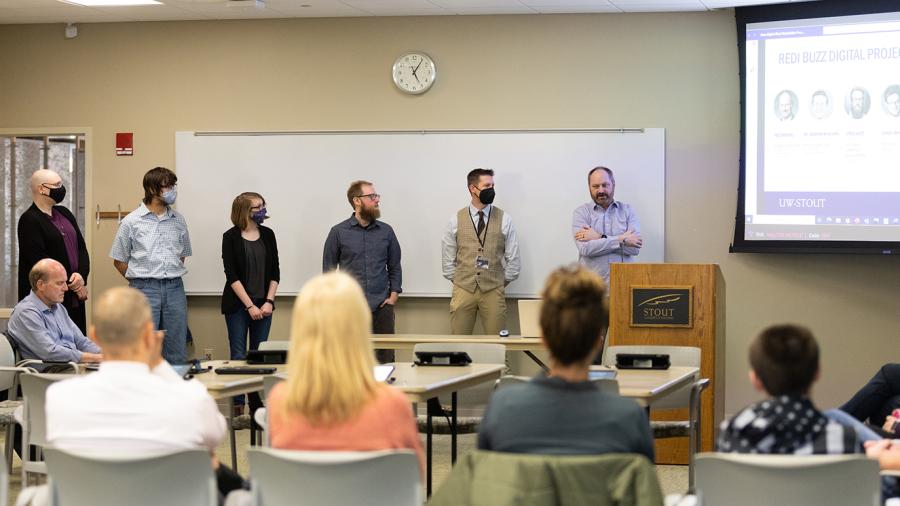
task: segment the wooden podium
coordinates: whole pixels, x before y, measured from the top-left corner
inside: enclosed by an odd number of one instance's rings
[[[717,264],[664,264],[612,263],[610,279],[610,320],[607,345],[658,345],[699,347],[701,351],[701,377],[710,379],[710,386],[702,395],[702,451],[713,451],[716,430],[723,417],[724,408],[725,320],[725,282]],[[678,438],[656,440],[656,461],[662,464],[688,464],[688,438]],[[652,420],[686,420],[688,409],[680,410],[658,410],[650,412]]]

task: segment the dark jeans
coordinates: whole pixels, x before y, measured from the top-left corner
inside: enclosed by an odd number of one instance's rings
[[[900,408],[900,364],[885,364],[851,399],[839,408],[862,422],[868,419],[872,425],[883,426],[886,416],[890,415],[893,409]]]
[[[385,304],[381,307],[376,309],[372,312],[372,332],[375,334],[395,334],[395,319],[394,306],[390,304]],[[395,354],[394,350],[380,349],[376,349],[375,354],[377,361],[382,364],[387,363],[395,362]]]
[[[248,346],[247,341],[249,332],[249,350],[258,350],[260,343],[267,341],[272,321],[271,316],[258,320],[253,320],[245,309],[231,313],[225,314],[225,318],[230,346],[230,360],[242,360],[246,358]],[[251,394],[251,410],[255,408],[259,398],[259,394]],[[243,395],[234,397],[235,405],[243,405],[245,401]],[[264,299],[253,299],[258,308],[264,303]]]

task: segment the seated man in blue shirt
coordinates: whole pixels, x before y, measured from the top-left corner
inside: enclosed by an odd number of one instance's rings
[[[550,368],[548,374],[538,376],[527,383],[511,386],[497,390],[492,397],[478,435],[478,448],[500,452],[554,455],[596,455],[610,453],[638,453],[653,461],[654,451],[650,428],[645,411],[633,400],[612,393],[600,391],[589,379],[589,369],[593,359],[603,347],[603,317],[607,311],[604,284],[599,275],[584,267],[562,267],[551,273],[543,289],[540,322],[542,337],[550,354]]]
[[[55,260],[47,258],[39,261],[30,269],[29,278],[31,292],[16,305],[8,322],[7,332],[17,345],[22,358],[64,362],[97,362],[102,360],[101,348],[86,337],[71,319],[62,303],[68,288],[68,276],[62,264]]]

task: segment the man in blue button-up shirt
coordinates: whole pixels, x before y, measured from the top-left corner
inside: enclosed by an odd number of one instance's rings
[[[96,362],[102,360],[101,349],[84,335],[69,316],[62,302],[68,288],[68,275],[62,264],[50,258],[38,261],[31,269],[29,279],[32,291],[16,305],[9,320],[7,333],[17,344],[22,358],[52,361],[75,362]]]
[[[182,276],[187,273],[184,262],[192,253],[190,238],[184,217],[172,208],[177,196],[177,177],[169,168],[157,167],[144,174],[143,183],[145,196],[140,206],[125,217],[120,224],[110,252],[115,267],[121,275],[127,279],[130,286],[139,290],[146,296],[151,306],[152,317],[156,330],[166,330],[163,346],[163,357],[171,364],[181,364],[186,363],[187,305]]]
[[[632,262],[639,253],[643,243],[640,234],[640,226],[636,212],[629,204],[614,200],[615,180],[612,171],[605,167],[595,167],[588,174],[589,190],[592,201],[576,208],[573,214],[572,228],[579,254],[579,262],[599,274],[608,285],[610,273],[610,262]]]
[[[399,243],[391,226],[378,220],[380,216],[380,196],[376,192],[373,184],[367,181],[355,181],[350,186],[347,193],[348,200],[354,211],[350,218],[332,227],[325,243],[323,255],[323,273],[338,268],[350,274],[361,284],[372,312],[374,334],[393,334],[395,330],[394,306],[402,289],[401,251]],[[376,356],[381,363],[394,361],[394,350],[376,350]]]

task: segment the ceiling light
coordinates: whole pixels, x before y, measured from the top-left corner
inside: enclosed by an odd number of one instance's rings
[[[161,1],[153,0],[58,0],[64,3],[74,4],[81,6],[97,7],[118,6],[131,6],[154,5],[162,5]]]

